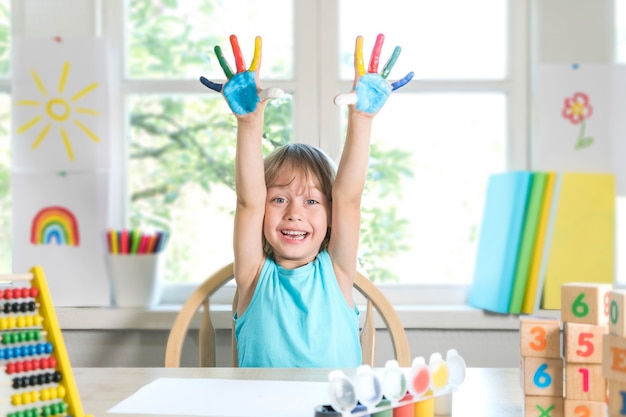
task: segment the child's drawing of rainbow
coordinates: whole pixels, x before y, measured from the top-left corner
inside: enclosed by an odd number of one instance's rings
[[[66,208],[58,206],[50,206],[44,208],[39,211],[32,221],[31,236],[31,243],[38,245],[46,245],[54,243],[58,245],[79,246],[80,241],[79,236],[78,224],[74,215],[71,211]]]

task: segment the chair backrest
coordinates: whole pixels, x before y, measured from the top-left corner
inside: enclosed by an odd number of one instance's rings
[[[206,279],[191,295],[183,305],[176,318],[168,338],[165,357],[165,367],[180,367],[182,348],[190,325],[194,317],[201,312],[199,332],[199,367],[211,367],[216,366],[215,331],[210,314],[210,299],[213,294],[233,278],[233,263],[225,266]],[[358,272],[353,286],[364,298],[366,302],[365,315],[360,333],[360,339],[362,350],[363,364],[374,366],[374,357],[376,342],[375,309],[387,327],[394,351],[395,357],[401,367],[410,367],[411,359],[408,341],[405,330],[396,312],[391,304],[378,288],[362,274]],[[234,323],[232,323],[232,365],[237,367],[237,349],[234,334]],[[236,308],[238,295],[236,291],[231,308],[233,313]]]

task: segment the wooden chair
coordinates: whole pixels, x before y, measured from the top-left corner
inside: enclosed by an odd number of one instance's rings
[[[212,367],[216,366],[215,330],[210,317],[210,297],[225,284],[233,279],[233,263],[225,266],[206,279],[191,295],[182,307],[176,318],[168,338],[165,357],[165,367],[180,367],[181,355],[184,341],[192,319],[201,311],[201,320],[199,330],[199,367]],[[360,334],[360,339],[362,350],[363,363],[374,366],[374,357],[376,338],[376,333],[373,310],[375,309],[386,325],[389,333],[394,351],[395,357],[401,367],[410,367],[411,359],[409,346],[405,331],[393,306],[377,287],[363,275],[358,272],[354,285],[355,289],[363,296],[366,302],[365,316]],[[234,323],[232,323],[232,366],[237,366],[237,351],[234,333]],[[231,312],[235,312],[238,295],[235,291]],[[355,302],[359,305],[359,300],[355,298]]]

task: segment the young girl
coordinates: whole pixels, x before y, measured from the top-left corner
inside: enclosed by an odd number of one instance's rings
[[[358,36],[355,54],[355,77],[354,92],[336,97],[336,104],[349,104],[348,127],[342,155],[336,174],[334,164],[322,151],[312,146],[292,143],[278,148],[264,159],[261,140],[267,99],[280,96],[281,91],[260,89],[259,72],[261,57],[261,38],[256,39],[254,57],[250,68],[246,70],[235,35],[230,38],[237,67],[234,75],[217,46],[215,52],[228,80],[224,85],[214,83],[201,76],[204,85],[224,95],[237,120],[237,138],[235,168],[235,181],[237,201],[234,226],[234,269],[239,298],[234,320],[240,367],[322,367],[326,368],[355,367],[361,364],[361,350],[359,342],[359,312],[353,300],[353,284],[356,274],[360,224],[361,199],[367,172],[372,121],[390,93],[408,82],[413,73],[391,85],[385,79],[399,54],[398,47],[379,76],[377,68],[383,37],[379,34],[366,74],[362,58],[363,39]]]

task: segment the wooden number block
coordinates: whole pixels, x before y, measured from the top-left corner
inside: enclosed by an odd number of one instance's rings
[[[609,381],[608,396],[609,397],[608,404],[608,413],[609,417],[626,416],[626,383],[611,380]]]
[[[561,345],[560,320],[544,318],[530,317],[520,317],[520,356],[525,357],[561,358]]]
[[[562,294],[561,319],[564,322],[570,322],[594,324],[601,325],[608,324],[609,318],[609,294],[612,289],[612,284],[607,284],[568,283],[562,285],[561,290]]]
[[[532,396],[526,396],[524,400],[524,417],[564,417],[564,402],[562,397]]]
[[[590,401],[605,401],[607,393],[607,384],[606,379],[602,373],[602,364],[566,364],[566,380],[565,387],[566,393],[565,397],[569,399],[585,400]]]
[[[527,357],[522,359],[523,363],[523,380],[524,394],[531,396],[540,396],[563,397],[563,360],[560,358],[541,358]]]
[[[626,383],[626,338],[619,337],[611,334],[603,335],[603,366],[602,364],[603,376],[608,380]]]
[[[602,364],[602,347],[603,335],[608,333],[608,325],[601,325],[585,324],[566,322],[564,325],[564,355],[566,363],[585,363]]]
[[[609,333],[622,337],[626,337],[626,290],[621,290],[613,289],[609,294],[609,302],[610,306],[609,311]]]
[[[564,402],[564,417],[585,417],[606,416],[606,401],[595,401],[573,400],[565,397]]]

